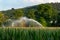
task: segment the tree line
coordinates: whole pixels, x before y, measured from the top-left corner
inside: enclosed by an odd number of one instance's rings
[[[55,26],[54,27],[60,26],[60,12],[56,9],[50,4],[39,4],[41,5],[37,5],[33,7],[34,6],[27,8],[16,9],[12,8],[11,10],[3,11],[0,12],[0,25],[1,25],[8,19],[17,19],[21,17],[25,16],[29,18],[31,18],[37,21],[43,25],[44,26],[51,27]]]

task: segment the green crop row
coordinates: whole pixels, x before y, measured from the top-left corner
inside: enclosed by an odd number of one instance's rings
[[[54,29],[44,28],[0,28],[0,40],[60,40],[60,29],[57,28],[57,29],[52,28]]]

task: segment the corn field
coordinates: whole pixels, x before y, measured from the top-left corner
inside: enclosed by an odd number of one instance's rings
[[[0,40],[60,40],[60,28],[0,28]]]

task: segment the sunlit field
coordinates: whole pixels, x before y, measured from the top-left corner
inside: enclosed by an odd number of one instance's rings
[[[60,40],[60,28],[58,27],[46,27],[42,28],[34,27],[8,27],[2,28],[1,26],[0,31],[0,40]]]

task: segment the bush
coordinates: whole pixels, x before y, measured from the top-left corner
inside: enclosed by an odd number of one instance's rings
[[[46,20],[42,17],[40,17],[40,23],[44,26],[45,26],[46,28],[47,24]]]
[[[55,29],[43,28],[0,28],[0,40],[60,40],[60,29]]]

